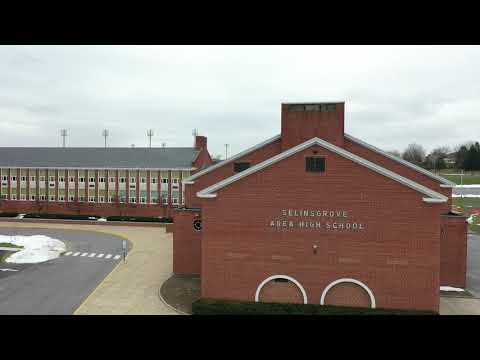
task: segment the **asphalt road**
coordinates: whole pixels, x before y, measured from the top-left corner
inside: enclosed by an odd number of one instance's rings
[[[0,315],[11,314],[27,315],[31,314],[44,315],[61,315],[72,314],[82,302],[96,287],[122,258],[114,259],[114,255],[122,255],[122,238],[111,235],[87,231],[75,231],[55,229],[28,229],[0,228],[0,235],[33,235],[40,234],[61,240],[66,244],[67,254],[71,252],[70,256],[63,256],[40,264],[22,264],[0,263]],[[89,257],[93,254],[105,254],[101,259],[96,256]],[[110,258],[106,258],[107,254],[112,254]],[[81,253],[76,256],[71,256],[75,253]],[[80,256],[86,253],[90,255]]]
[[[466,287],[468,291],[477,298],[480,298],[480,235],[468,234],[467,253],[467,274]]]

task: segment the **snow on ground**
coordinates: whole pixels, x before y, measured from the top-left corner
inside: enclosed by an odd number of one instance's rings
[[[61,253],[66,250],[66,246],[62,241],[42,235],[24,236],[17,235],[13,236],[0,235],[0,243],[10,243],[10,244],[24,247],[23,249],[10,255],[6,260],[7,263],[38,263],[47,261],[59,257]]]
[[[454,287],[446,286],[441,286],[440,289],[442,291],[449,291],[462,292],[466,291],[463,289]]]
[[[108,220],[105,218],[100,218],[96,221],[104,222]]]
[[[0,271],[7,272],[7,271],[11,272],[15,272],[19,270],[16,269],[4,268],[0,268]]]
[[[456,198],[460,197],[469,198],[480,198],[480,195],[467,194],[463,195],[452,194],[452,197]]]
[[[455,188],[480,188],[480,184],[468,184],[466,185],[456,185]]]

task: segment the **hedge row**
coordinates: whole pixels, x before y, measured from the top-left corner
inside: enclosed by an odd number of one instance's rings
[[[380,309],[362,308],[338,306],[307,304],[289,304],[273,303],[245,302],[221,300],[205,299],[200,299],[192,303],[192,311],[193,315],[439,315],[435,312],[429,311],[386,309]]]
[[[18,216],[18,213],[16,212],[0,212],[0,217],[14,217]]]
[[[61,214],[53,213],[40,213],[36,214],[26,214],[24,218],[50,219],[73,220],[97,220],[100,216],[90,215]],[[148,217],[132,216],[110,216],[106,217],[107,221],[122,221],[145,222],[149,222],[170,223],[174,220],[166,217],[162,218]],[[0,213],[0,216],[16,217],[18,213],[6,213]]]
[[[53,219],[72,220],[93,220],[99,218],[98,216],[90,215],[83,215],[67,214],[45,213],[41,213],[39,214],[27,214],[23,217],[26,218],[30,218],[49,219]],[[88,219],[90,218],[95,218],[93,219]]]
[[[165,217],[161,218],[151,217],[131,216],[108,216],[110,217],[106,217],[107,221],[122,221],[143,222],[153,222],[166,223],[170,223],[174,221],[172,220],[174,219]]]

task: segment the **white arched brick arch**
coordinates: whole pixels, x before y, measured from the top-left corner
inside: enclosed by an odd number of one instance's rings
[[[269,281],[274,280],[279,278],[284,279],[286,279],[294,283],[300,290],[303,296],[304,304],[308,303],[307,295],[301,283],[292,277],[285,275],[274,275],[265,279],[261,282],[257,288],[255,295],[255,302],[259,302],[259,298],[260,292],[264,285],[268,283]]]
[[[330,289],[337,285],[341,283],[353,283],[360,286],[361,287],[367,292],[370,298],[371,302],[371,308],[375,308],[376,307],[376,303],[375,298],[372,291],[362,282],[358,280],[350,278],[342,278],[334,281],[327,286],[324,290],[321,296],[320,304],[323,305],[327,294]]]

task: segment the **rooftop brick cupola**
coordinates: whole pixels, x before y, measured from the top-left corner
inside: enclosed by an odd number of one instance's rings
[[[344,132],[344,102],[327,102],[323,103],[286,103],[282,104],[281,115],[281,124],[282,152],[290,148],[306,141],[314,137],[317,137],[338,146],[343,146]]]
[[[202,149],[207,150],[207,137],[203,136],[196,135],[195,138],[195,147],[197,150],[201,150]]]

